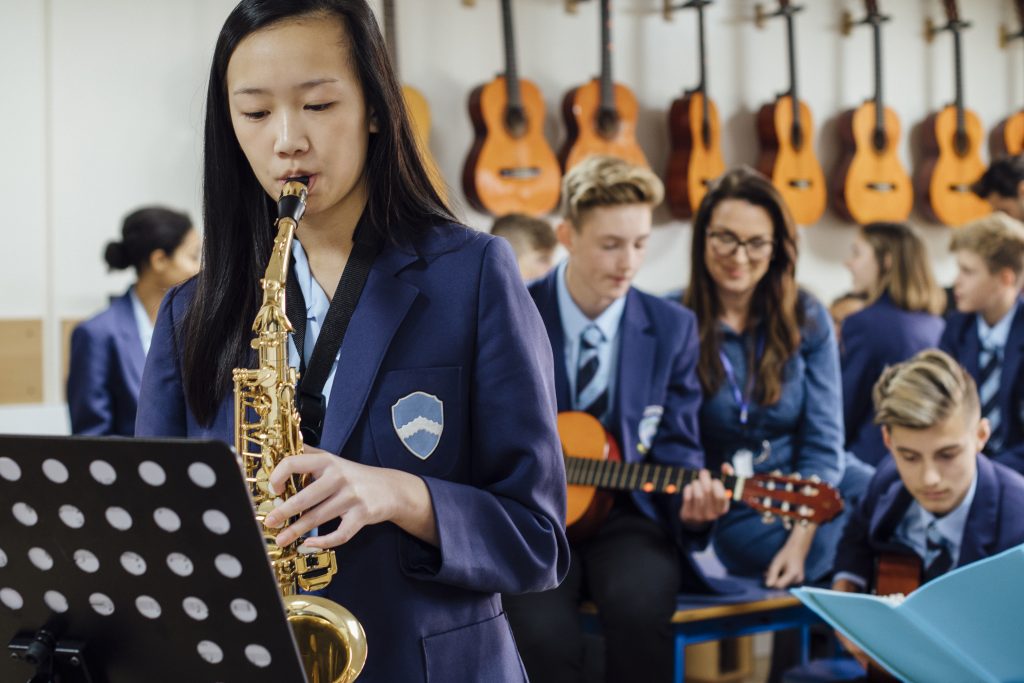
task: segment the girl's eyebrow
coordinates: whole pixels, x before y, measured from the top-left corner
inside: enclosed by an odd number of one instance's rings
[[[333,83],[339,80],[336,78],[325,78],[327,77],[310,80],[299,84],[293,89],[298,90],[307,90],[326,83]],[[260,95],[268,93],[266,89],[254,87],[243,87],[233,91],[232,95]]]

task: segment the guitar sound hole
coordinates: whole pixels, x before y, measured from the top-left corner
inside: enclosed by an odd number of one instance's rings
[[[600,109],[597,114],[596,122],[597,131],[602,138],[611,139],[617,136],[620,128],[621,121],[617,111],[613,109]]]
[[[880,192],[890,192],[895,191],[896,187],[894,183],[867,183],[866,185],[868,189],[873,191]]]
[[[528,122],[524,111],[522,107],[507,107],[504,121],[507,132],[514,138],[520,138],[526,134],[528,127]]]
[[[970,145],[968,137],[965,131],[957,131],[954,135],[954,149],[957,155],[961,157],[966,157],[970,150]]]
[[[537,167],[513,167],[511,168],[503,168],[499,170],[499,174],[502,178],[516,180],[526,180],[534,178],[541,174],[541,169]]]

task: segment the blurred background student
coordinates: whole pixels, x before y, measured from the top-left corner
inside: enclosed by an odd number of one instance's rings
[[[491,227],[491,234],[505,238],[513,247],[522,278],[527,282],[538,279],[546,275],[553,267],[557,244],[555,232],[547,221],[522,214],[514,213],[497,218]]]
[[[872,388],[885,367],[905,361],[924,349],[938,346],[944,327],[945,294],[936,283],[923,240],[907,225],[896,223],[875,223],[862,227],[853,241],[850,254],[844,263],[852,276],[854,292],[865,295],[867,304],[864,309],[848,316],[842,324],[840,336],[845,438],[846,449],[863,462],[873,466],[888,454],[879,426],[873,422]]]
[[[135,211],[124,218],[121,240],[108,243],[105,252],[105,260],[111,270],[135,268],[136,280],[124,295],[112,298],[108,308],[76,327],[72,335],[67,392],[72,434],[133,436],[141,376],[159,306],[167,289],[199,273],[201,240],[188,215],[161,207],[145,207]]]

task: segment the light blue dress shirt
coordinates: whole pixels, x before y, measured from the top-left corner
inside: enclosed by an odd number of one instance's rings
[[[1016,301],[1011,309],[993,326],[989,326],[982,315],[977,315],[977,330],[981,348],[981,355],[984,357],[988,350],[997,349],[1001,350],[1005,348],[1013,321],[1020,303]]]
[[[565,363],[570,392],[575,408],[576,390],[576,378],[581,348],[581,335],[584,329],[594,323],[604,335],[605,343],[599,347],[599,368],[594,380],[608,386],[608,406],[614,405],[619,352],[621,338],[618,332],[625,306],[626,297],[622,296],[609,305],[596,319],[590,319],[578,306],[570,295],[566,281],[567,260],[563,260],[558,266],[556,277],[558,305],[564,336]]]
[[[134,286],[129,289],[129,295],[135,320],[138,330],[144,353],[147,356],[149,351],[153,334],[154,324],[150,319],[149,315],[141,301],[137,295]]]
[[[325,321],[330,304],[330,299],[312,275],[307,256],[298,240],[294,240],[292,246],[292,251],[294,259],[292,267],[306,306],[306,328],[304,338],[303,358],[306,366],[309,364],[317,339]],[[336,355],[322,391],[325,401],[325,405],[329,404],[331,390],[340,354],[340,348]],[[297,368],[301,366],[298,352],[293,338],[289,338],[289,365]]]

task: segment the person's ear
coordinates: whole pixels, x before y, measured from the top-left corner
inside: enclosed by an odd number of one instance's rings
[[[163,272],[168,266],[171,260],[171,258],[164,249],[156,249],[150,253],[148,264],[149,268],[155,272]]]
[[[882,425],[881,430],[884,444],[887,450],[892,454],[893,447],[890,429],[887,425]]]
[[[573,250],[573,243],[575,236],[576,228],[569,218],[565,218],[560,221],[556,227],[556,236],[559,242],[571,253]]]
[[[1012,269],[1007,267],[1005,267],[1000,269],[998,276],[999,282],[1004,286],[1017,288],[1019,279]]]
[[[980,452],[985,446],[991,435],[991,424],[988,418],[981,418],[978,423],[976,433],[976,437],[978,441],[978,445],[977,450]]]
[[[1024,198],[1024,180],[1018,181],[1017,190],[1017,198]]]

